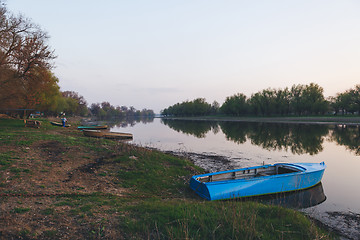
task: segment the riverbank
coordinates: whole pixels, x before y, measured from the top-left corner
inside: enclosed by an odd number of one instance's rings
[[[234,201],[207,202],[195,195],[188,186],[188,180],[193,175],[204,171],[193,165],[189,160],[165,154],[155,150],[146,149],[122,142],[85,137],[75,127],[63,128],[50,125],[48,120],[43,120],[40,129],[24,128],[24,122],[20,120],[0,120],[0,238],[5,239],[19,238],[36,239],[147,239],[265,239],[331,239],[331,236],[302,214],[294,210],[252,202]]]
[[[340,125],[360,125],[360,117],[354,116],[324,116],[320,117],[316,116],[292,117],[240,117],[218,116],[201,116],[197,117],[161,117],[165,119],[181,120],[185,120],[208,121],[222,121],[245,122],[256,122],[275,123],[298,124],[314,124],[335,125],[333,124]]]

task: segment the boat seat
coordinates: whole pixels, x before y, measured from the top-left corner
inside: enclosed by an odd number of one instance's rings
[[[269,176],[270,174],[266,172],[261,172],[257,173],[257,176]]]

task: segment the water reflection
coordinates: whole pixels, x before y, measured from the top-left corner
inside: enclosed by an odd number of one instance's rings
[[[200,121],[187,121],[163,119],[162,123],[179,132],[189,134],[199,138],[205,137],[206,133],[212,130],[215,133],[219,131],[219,127],[225,135],[227,140],[232,141],[236,143],[241,144],[249,140],[254,145],[256,145],[268,150],[281,150],[290,151],[295,154],[302,154],[306,153],[312,155],[317,154],[323,150],[323,144],[325,136],[329,135],[330,126],[324,125],[285,124],[267,123],[234,122],[222,122]]]
[[[300,209],[312,207],[318,205],[322,203],[326,200],[326,196],[321,182],[313,187],[305,190],[286,193],[270,195],[271,196],[264,196],[253,199],[254,200],[269,204],[276,205],[284,206],[284,207]]]
[[[176,131],[187,135],[191,135],[197,138],[205,138],[208,132],[212,132],[216,134],[221,130],[224,134],[227,140],[240,144],[250,141],[254,145],[259,146],[269,151],[280,150],[289,151],[294,154],[306,154],[315,155],[323,151],[323,144],[325,140],[333,141],[349,150],[355,154],[360,155],[360,126],[332,125],[301,124],[267,123],[241,122],[222,121],[220,122],[212,121],[198,121],[161,119],[161,123]],[[154,118],[134,118],[120,121],[107,123],[111,128],[115,127],[120,128],[132,127],[139,123],[147,124],[154,122]]]
[[[360,128],[359,126],[355,126],[337,125],[332,132],[331,136],[331,140],[335,141],[336,142],[340,145],[344,146],[349,150],[357,155],[360,155]]]
[[[161,122],[166,125],[178,132],[184,133],[185,134],[192,135],[198,138],[204,138],[206,133],[212,130],[215,134],[219,131],[219,127],[217,123],[218,122],[210,121],[190,121],[176,120],[162,119]]]
[[[151,123],[155,120],[154,119],[153,117],[145,117],[137,118],[133,117],[135,118],[129,118],[116,121],[109,122],[107,123],[110,128],[116,127],[120,128],[131,127],[135,126],[138,123],[142,123],[144,124]]]
[[[256,145],[268,150],[281,150],[290,151],[294,154],[302,154],[307,153],[311,155],[317,154],[323,150],[322,144],[324,140],[324,137],[328,134],[329,130],[328,126],[322,125],[314,125],[292,124],[279,124],[259,123],[257,124],[249,124],[247,136],[250,140],[253,145]]]
[[[289,208],[299,209],[303,209],[315,206],[320,204],[326,201],[326,196],[321,182],[316,185],[308,189],[303,190],[284,193],[265,195],[255,197],[239,198],[234,201],[253,201],[262,203],[267,204],[281,206]],[[226,201],[233,201],[231,200],[223,200]]]

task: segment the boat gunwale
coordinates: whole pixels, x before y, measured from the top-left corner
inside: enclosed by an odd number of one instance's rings
[[[317,169],[307,169],[304,167],[297,165],[299,164],[285,163],[278,163],[274,164],[271,164],[259,166],[230,170],[212,173],[209,173],[198,175],[193,176],[192,179],[201,184],[207,185],[226,184],[235,182],[252,181],[258,181],[259,179],[270,178],[275,178],[286,177],[296,175],[300,176],[301,175],[307,174],[311,174],[325,170],[326,166],[325,164],[319,163],[320,166],[324,166],[323,168]],[[298,171],[294,172],[278,174],[269,175],[247,176],[241,178],[237,178],[212,181],[208,182],[203,182],[198,180],[198,178],[207,177],[215,175],[219,175],[223,174],[243,171],[262,168],[266,169],[267,168],[271,167],[282,166],[281,165],[293,167],[295,167]],[[303,163],[298,163],[301,164]]]

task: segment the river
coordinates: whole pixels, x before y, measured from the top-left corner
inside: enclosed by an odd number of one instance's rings
[[[195,164],[209,172],[267,164],[271,164],[279,162],[325,162],[327,166],[322,181],[321,192],[326,196],[316,203],[306,204],[299,208],[311,217],[318,220],[348,239],[360,239],[360,193],[358,185],[360,181],[360,126],[332,125],[259,123],[200,121],[168,120],[156,118],[149,121],[143,121],[113,125],[111,131],[129,132],[135,135],[132,143],[140,146],[154,148],[164,151],[168,151],[178,155],[184,155],[193,160]],[[313,194],[310,198],[315,198]]]

